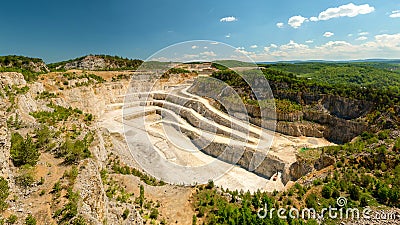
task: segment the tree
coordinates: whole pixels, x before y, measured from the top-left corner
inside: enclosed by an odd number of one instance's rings
[[[331,188],[329,186],[325,185],[322,190],[322,194],[321,192],[323,198],[329,199],[331,196],[331,192],[332,194]]]
[[[31,166],[35,166],[40,157],[40,153],[36,147],[35,143],[33,142],[31,136],[30,138],[29,134],[25,140],[19,133],[13,133],[11,139],[11,147],[10,151],[11,157],[15,166],[19,167],[27,164]]]
[[[351,199],[356,201],[359,200],[360,196],[360,192],[358,187],[354,185],[353,185],[349,187],[349,194]]]

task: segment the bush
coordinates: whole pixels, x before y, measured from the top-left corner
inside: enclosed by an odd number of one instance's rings
[[[127,219],[130,213],[131,212],[127,209],[125,209],[122,215],[122,217],[125,221]]]
[[[158,213],[159,215],[158,209],[154,208],[151,210],[150,217],[152,219],[157,219],[158,217]]]
[[[28,215],[26,219],[25,220],[25,224],[28,225],[36,225],[36,223],[37,223],[35,218],[31,215]]]
[[[17,222],[18,218],[16,215],[13,214],[9,216],[6,221],[7,224],[15,224]]]
[[[32,167],[28,165],[24,165],[20,170],[18,175],[15,180],[17,185],[18,185],[25,188],[31,186],[35,181],[35,177],[34,179]]]
[[[6,204],[6,199],[8,198],[9,194],[9,190],[8,181],[2,177],[0,177],[0,211],[1,211],[5,210],[8,206],[7,202]]]
[[[317,198],[316,194],[312,193],[306,198],[306,202],[307,208],[313,208],[315,209],[317,205],[316,198],[317,200]]]

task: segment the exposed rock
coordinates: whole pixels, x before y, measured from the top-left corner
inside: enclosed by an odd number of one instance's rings
[[[276,113],[265,111],[261,116],[260,107],[254,106],[246,105],[244,110],[238,105],[243,105],[243,102],[235,103],[232,100],[229,104],[219,103],[221,97],[230,94],[225,90],[220,93],[216,85],[211,82],[206,82],[196,81],[188,91],[192,93],[214,99],[213,104],[220,108],[222,107],[230,112],[242,112],[247,111],[248,117],[242,117],[257,125],[270,129],[275,129],[275,126],[266,126],[262,125],[267,118],[277,120],[276,127],[276,131],[285,134],[293,136],[300,136],[323,137],[330,141],[337,143],[342,143],[351,141],[356,136],[369,129],[366,123],[354,120],[363,117],[373,109],[374,104],[370,102],[345,98],[337,96],[306,93],[302,92],[296,93],[290,93],[279,91],[285,89],[285,87],[280,87],[278,83],[273,85],[279,88],[275,91],[274,96],[281,99],[289,99],[303,105],[304,111],[293,113]],[[307,121],[314,122],[309,124]],[[242,119],[240,116],[236,118]]]

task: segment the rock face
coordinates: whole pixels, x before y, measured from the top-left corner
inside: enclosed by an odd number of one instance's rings
[[[107,65],[106,64],[105,60],[103,58],[99,58],[94,56],[86,56],[86,57],[82,59],[67,63],[64,67],[64,68],[68,70],[71,69],[93,70],[96,70],[105,69]]]
[[[332,165],[335,163],[335,159],[332,157],[325,154],[322,154],[319,158],[315,160],[311,160],[311,161],[298,158],[296,162],[290,165],[288,178],[294,181],[297,180],[303,176],[315,170],[320,170],[324,168]]]
[[[117,57],[105,56],[90,55],[83,57],[67,62],[63,65],[56,67],[57,70],[62,68],[67,70],[71,69],[92,70],[111,70],[123,68],[127,68],[131,69],[135,68],[141,64],[142,60],[134,60],[124,59]]]
[[[256,125],[265,127],[287,135],[298,136],[323,137],[330,141],[337,143],[343,143],[348,142],[363,132],[369,129],[366,123],[361,121],[375,106],[372,102],[350,99],[337,96],[306,93],[302,92],[289,94],[285,92],[275,91],[273,97],[283,99],[289,99],[303,106],[303,111],[288,114],[279,112],[273,113],[265,111],[261,112],[259,107],[247,105],[245,106],[248,114],[245,118]],[[219,108],[223,108],[227,111],[234,111],[240,106],[234,106],[239,103],[233,101],[228,104],[215,103],[224,97],[227,97],[230,92],[224,91],[220,93],[216,89],[212,84],[196,80],[189,91],[195,94],[214,99],[214,104]],[[265,118],[276,119],[276,126],[264,126]],[[261,120],[261,114],[263,119],[264,121]],[[242,112],[239,109],[238,113]],[[237,118],[242,118],[238,115]]]

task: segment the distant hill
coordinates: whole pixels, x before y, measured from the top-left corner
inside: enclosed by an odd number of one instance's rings
[[[0,68],[4,71],[8,70],[12,71],[17,70],[25,70],[38,73],[41,72],[48,72],[49,70],[43,60],[38,58],[33,58],[22,56],[11,55],[7,56],[0,56]]]
[[[48,67],[53,71],[74,69],[91,70],[134,70],[138,68],[143,62],[142,60],[132,59],[123,58],[118,56],[100,55],[89,55],[81,57],[75,59],[49,64]]]
[[[43,73],[49,72],[49,70],[47,66],[42,59],[37,58],[33,58],[22,56],[11,55],[7,56],[0,56],[0,72],[18,72],[24,75],[24,79],[27,81],[31,81],[36,79],[38,74]]]

